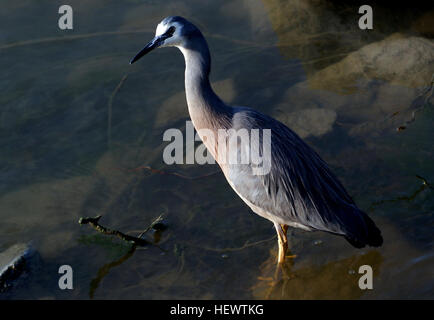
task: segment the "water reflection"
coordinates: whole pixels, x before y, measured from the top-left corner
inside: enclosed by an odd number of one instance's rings
[[[270,259],[261,266],[261,281],[252,288],[254,297],[260,299],[359,299],[365,292],[359,288],[358,282],[361,275],[358,272],[360,266],[365,265],[372,266],[374,278],[381,272],[383,259],[381,255],[378,251],[371,251],[361,255],[358,254],[341,260],[329,262],[324,265],[316,266],[308,266],[300,268],[296,268],[291,262],[287,262],[283,268],[283,275],[280,275],[280,279],[274,279],[272,275],[275,268],[275,259]]]
[[[93,299],[94,295],[94,294],[103,278],[109,273],[110,269],[120,265],[129,259],[134,253],[136,249],[136,246],[131,246],[131,247],[127,252],[127,253],[115,261],[109,263],[101,267],[98,271],[97,276],[93,279],[91,280],[90,285],[89,295],[90,299]]]

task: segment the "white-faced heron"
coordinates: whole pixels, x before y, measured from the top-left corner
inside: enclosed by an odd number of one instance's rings
[[[175,16],[163,19],[157,26],[155,37],[129,63],[133,63],[155,48],[173,46],[179,48],[185,59],[185,89],[189,113],[193,123],[208,150],[219,164],[229,184],[246,204],[257,214],[273,222],[278,236],[279,249],[278,262],[283,263],[288,245],[286,233],[289,226],[311,231],[319,230],[343,236],[355,247],[360,248],[366,246],[380,246],[383,241],[380,231],[369,217],[357,207],[342,185],[315,151],[290,129],[278,121],[251,108],[228,106],[214,92],[209,81],[210,67],[211,63],[209,50],[206,40],[198,28],[184,18]],[[270,170],[265,174],[257,174],[255,164],[249,163],[236,164],[219,161],[217,141],[205,140],[201,134],[203,128],[217,133],[223,130],[244,130],[248,131],[269,129],[271,133]],[[251,145],[255,142],[261,146],[265,140],[251,134]],[[240,153],[239,147],[228,151]]]

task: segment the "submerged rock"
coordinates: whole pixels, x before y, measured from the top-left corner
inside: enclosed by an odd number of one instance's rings
[[[319,71],[309,77],[306,81],[298,83],[287,90],[278,108],[285,112],[299,112],[298,120],[294,125],[308,128],[311,124],[310,118],[301,115],[305,110],[320,108],[328,110],[334,110],[337,116],[332,121],[347,128],[350,135],[363,136],[377,136],[382,134],[386,131],[395,131],[397,127],[409,119],[415,107],[420,107],[420,95],[430,83],[434,68],[434,44],[432,40],[414,36],[406,37],[401,34],[396,34],[381,41],[369,44],[350,54],[346,58]]]
[[[416,6],[413,2],[394,7],[379,3],[372,5],[374,13],[374,29],[367,31],[361,31],[358,25],[358,21],[361,16],[358,11],[361,4],[350,1],[310,0],[291,1],[281,0],[262,0],[268,15],[269,21],[278,38],[277,46],[284,57],[290,59],[300,59],[302,63],[308,78],[320,70],[339,61],[351,53],[371,44],[382,40],[395,33],[401,33],[405,35],[414,35],[432,36],[433,32],[433,9],[427,2],[419,1]]]
[[[273,114],[274,117],[285,124],[303,138],[310,136],[320,136],[325,134],[331,131],[335,122],[336,118],[336,112],[333,110],[321,108],[308,108],[310,109],[301,110],[296,112],[292,112],[287,114],[281,112]]]
[[[350,54],[339,62],[324,69],[318,72],[308,80],[313,88],[334,91],[340,93],[352,93],[356,83],[359,79],[376,79],[386,81],[392,85],[411,88],[416,88],[424,86],[428,84],[433,73],[434,67],[434,41],[420,37],[406,37],[401,34],[395,34],[383,40],[370,44]]]

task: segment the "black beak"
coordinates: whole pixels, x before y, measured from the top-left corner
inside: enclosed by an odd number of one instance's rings
[[[166,37],[158,36],[160,37],[156,37],[145,46],[130,62],[130,64],[132,64],[148,53],[154,49],[158,47],[164,42],[165,38]]]

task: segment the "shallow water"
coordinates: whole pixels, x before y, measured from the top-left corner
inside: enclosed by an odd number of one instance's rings
[[[374,30],[364,31],[357,28],[358,8],[339,1],[300,2],[295,6],[279,0],[229,1],[127,1],[69,1],[74,10],[74,30],[60,31],[57,26],[59,1],[25,1],[3,3],[0,15],[0,91],[0,251],[15,243],[30,242],[41,258],[27,282],[0,294],[1,299],[179,299],[183,298],[218,299],[317,299],[434,298],[433,250],[434,176],[434,111],[427,87],[434,72],[433,8],[414,2],[419,8],[374,8]],[[127,63],[153,35],[156,24],[167,15],[184,15],[201,28],[207,38],[213,57],[212,81],[218,94],[229,103],[249,106],[282,120],[302,136],[330,165],[360,207],[372,217],[382,231],[385,242],[381,248],[353,249],[344,239],[327,234],[290,231],[291,252],[298,255],[285,266],[286,275],[273,282],[277,245],[272,224],[251,212],[227,184],[217,165],[165,165],[162,158],[164,129],[184,128],[188,116],[183,89],[184,62],[180,53],[172,48],[153,52],[132,66]],[[146,236],[159,245],[134,250],[127,244],[78,224],[79,217],[102,215],[101,224],[138,236],[161,213],[169,229]],[[374,270],[374,290],[363,291],[358,288],[358,267],[368,263]],[[58,267],[67,263],[74,269],[74,290],[58,289]]]

